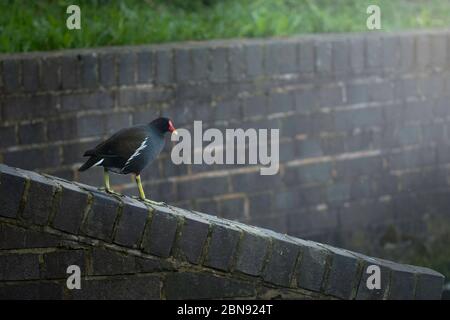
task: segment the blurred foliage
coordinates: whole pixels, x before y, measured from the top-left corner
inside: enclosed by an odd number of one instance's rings
[[[427,1],[411,0],[220,0],[46,0],[35,1],[23,0],[0,0],[0,52],[17,52],[71,48],[158,43],[173,41],[278,36],[284,36],[305,33],[366,31],[367,8],[368,4],[378,4],[381,8],[383,31],[399,30],[408,28],[447,27],[450,21],[450,0],[431,0]],[[66,25],[66,7],[71,4],[78,4],[81,8],[82,30],[67,30]]]

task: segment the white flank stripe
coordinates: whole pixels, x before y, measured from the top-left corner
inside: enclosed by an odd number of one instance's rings
[[[101,160],[94,164],[93,166],[97,166],[101,164],[102,162],[103,164],[104,159],[101,159]]]
[[[125,164],[124,168],[136,157],[140,155],[140,153],[143,149],[147,147],[147,142],[148,138],[145,138],[145,139],[140,146],[131,156],[127,161]]]

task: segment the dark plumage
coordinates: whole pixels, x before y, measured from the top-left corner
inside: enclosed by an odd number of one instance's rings
[[[139,125],[123,129],[119,131],[105,141],[101,143],[94,148],[85,152],[83,156],[89,156],[89,159],[78,169],[83,172],[93,166],[100,166],[104,167],[105,175],[105,184],[107,192],[112,192],[109,183],[109,177],[108,172],[111,171],[120,174],[127,174],[132,173],[136,175],[136,181],[138,185],[141,199],[146,200],[140,180],[140,172],[150,163],[154,161],[162,150],[165,144],[164,135],[167,131],[177,133],[171,120],[167,118],[159,118],[146,125]]]

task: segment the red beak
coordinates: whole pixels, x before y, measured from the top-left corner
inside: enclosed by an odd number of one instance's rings
[[[171,133],[178,134],[175,127],[173,125],[172,121],[169,121],[169,130]]]

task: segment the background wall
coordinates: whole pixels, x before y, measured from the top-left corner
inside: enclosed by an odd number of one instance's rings
[[[80,174],[76,170],[83,160],[83,152],[120,128],[137,123],[145,123],[160,115],[170,116],[177,127],[191,129],[194,120],[202,120],[205,128],[280,128],[280,174],[273,176],[261,176],[257,166],[173,165],[169,159],[170,145],[158,162],[143,172],[146,192],[155,199],[307,238],[383,256],[415,262],[422,259],[444,273],[450,257],[439,246],[450,242],[450,193],[449,182],[450,154],[448,130],[450,112],[447,101],[450,87],[449,68],[449,31],[424,32],[318,35],[284,39],[193,43],[167,45],[96,49],[1,56],[0,99],[0,161],[20,168],[33,169],[93,185],[102,185],[101,168]],[[128,194],[137,194],[129,177],[113,176],[114,188]]]

